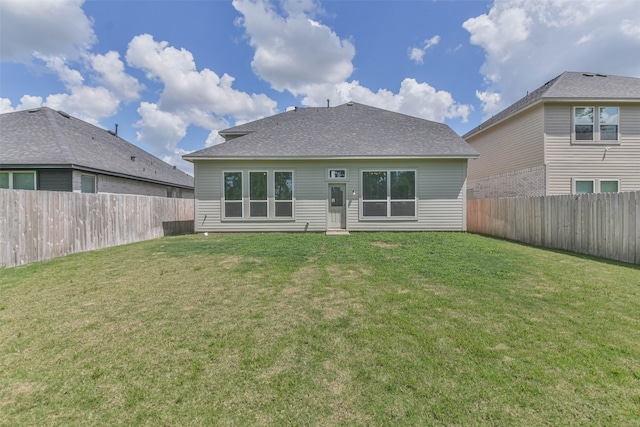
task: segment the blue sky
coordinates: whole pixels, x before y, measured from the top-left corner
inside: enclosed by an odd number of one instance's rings
[[[110,130],[117,124],[122,137],[190,173],[192,164],[181,160],[181,155],[221,142],[217,131],[294,107],[338,105],[350,100],[449,124],[460,135],[564,71],[583,71],[640,77],[640,0],[430,0],[426,1],[204,0],[0,0],[0,113],[45,106],[61,110]]]

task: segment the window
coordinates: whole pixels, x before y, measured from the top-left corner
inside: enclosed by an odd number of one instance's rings
[[[615,179],[574,179],[574,194],[602,193],[611,192],[619,192],[620,185],[620,181]]]
[[[243,216],[242,179],[242,172],[224,172],[224,216],[228,218],[242,218]]]
[[[267,217],[268,213],[267,186],[267,172],[249,172],[250,188],[250,217]]]
[[[362,217],[416,217],[416,210],[415,171],[362,171]]]
[[[328,169],[327,172],[327,176],[328,180],[338,180],[343,181],[347,179],[347,170],[345,169]]]
[[[32,171],[18,171],[12,172],[6,171],[2,171],[0,174],[0,188],[11,189],[36,190],[36,173]]]
[[[81,177],[81,192],[84,193],[96,193],[96,177],[92,175],[88,175],[82,174]]]
[[[276,171],[274,174],[274,189],[275,211],[275,217],[293,217],[293,172],[289,171]]]
[[[574,141],[618,141],[619,127],[619,107],[597,107],[589,106],[587,107],[574,107],[574,114],[573,118],[574,124]]]
[[[244,171],[223,172],[224,188],[224,218],[231,219],[265,219],[274,218],[283,219],[292,218],[294,214],[293,203],[293,171]],[[243,175],[248,178],[248,185],[243,185]],[[249,209],[244,209],[245,200]]]
[[[619,111],[618,107],[599,107],[599,120],[600,140],[605,141],[618,141],[618,131]]]
[[[576,180],[575,183],[575,194],[581,194],[594,193],[594,190],[595,184],[593,180]]]
[[[604,193],[607,192],[619,192],[619,181],[617,180],[600,180],[599,185],[600,183],[600,192]]]

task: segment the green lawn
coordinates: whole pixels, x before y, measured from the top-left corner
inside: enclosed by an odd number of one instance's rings
[[[640,425],[640,268],[462,233],[360,233],[332,238],[321,234],[198,235],[171,237],[76,255],[0,271],[0,425],[181,425],[613,425]]]

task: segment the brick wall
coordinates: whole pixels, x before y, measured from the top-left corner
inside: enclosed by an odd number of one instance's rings
[[[545,166],[543,165],[510,172],[472,180],[468,180],[467,187],[467,198],[472,199],[512,197],[544,196],[546,191],[545,182]]]
[[[132,194],[161,197],[167,197],[167,186],[163,185],[112,176],[96,174],[97,181],[96,184],[96,192],[101,193]],[[81,192],[81,171],[73,171],[73,192]],[[182,198],[193,198],[194,194],[193,190],[182,189]]]

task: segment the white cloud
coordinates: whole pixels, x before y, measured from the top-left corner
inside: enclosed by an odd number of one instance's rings
[[[169,45],[167,41],[156,41],[148,33],[133,38],[129,44],[125,59],[129,65],[143,70],[149,79],[160,82],[163,86],[157,103],[142,102],[138,111],[142,119],[135,124],[141,129],[137,134],[138,140],[151,147],[159,157],[172,158],[174,163],[184,170],[192,169],[192,164],[177,161],[184,152],[179,146],[180,141],[186,136],[188,127],[194,125],[213,132],[230,126],[225,117],[232,116],[236,122],[240,120],[252,120],[275,114],[276,102],[263,94],[249,94],[232,88],[235,79],[227,74],[219,76],[213,71],[206,68],[198,72],[192,53],[184,48],[179,49]],[[210,133],[204,146],[212,144],[218,140]]]
[[[326,100],[330,99],[332,105],[354,101],[441,122],[448,118],[466,121],[471,110],[471,106],[457,103],[449,92],[437,90],[426,83],[407,77],[401,82],[398,94],[384,88],[375,92],[356,81],[347,81],[354,69],[352,62],[355,55],[355,46],[350,40],[342,39],[329,27],[319,22],[313,17],[321,12],[317,4],[311,0],[301,1],[283,1],[281,13],[267,0],[234,0],[233,5],[243,15],[239,22],[249,38],[249,44],[256,49],[252,64],[255,73],[270,83],[273,88],[280,91],[286,90],[301,98],[304,106],[326,106]],[[425,50],[439,43],[441,37],[437,35],[424,42],[424,47],[415,53],[415,60],[422,60]]]
[[[634,38],[640,40],[640,22],[634,22],[625,18],[621,23],[620,27],[620,31],[625,35],[631,38]]]
[[[137,79],[132,76],[125,73],[124,63],[120,59],[119,53],[115,51],[111,51],[104,55],[97,54],[88,56],[93,69],[98,75],[97,80],[115,93],[118,98],[127,102],[136,100],[140,98],[140,91],[145,87]]]
[[[45,62],[47,68],[54,72],[65,86],[70,87],[81,85],[84,81],[84,78],[80,72],[69,67],[66,58],[59,56],[46,56],[35,53],[34,56]]]
[[[303,93],[308,85],[313,84],[340,83],[349,77],[353,71],[352,60],[355,54],[355,47],[349,40],[341,39],[331,28],[309,17],[318,9],[312,1],[300,2],[284,2],[286,17],[280,16],[268,1],[258,0],[234,0],[233,5],[243,16],[238,23],[244,27],[249,38],[249,42],[255,49],[252,65],[254,72],[260,77],[271,84],[272,88],[279,91],[287,90],[296,95]]]
[[[0,98],[0,114],[7,113],[15,111],[14,110],[12,106],[11,100],[7,98]]]
[[[183,111],[189,110],[210,113],[221,116],[231,115],[242,119],[263,117],[275,113],[276,102],[263,94],[249,94],[232,88],[234,78],[225,73],[221,78],[210,69],[197,70],[193,55],[186,49],[178,49],[169,45],[166,41],[156,42],[150,34],[143,34],[133,38],[127,50],[126,59],[129,65],[144,70],[148,78],[160,81],[164,85],[159,103],[164,111]]]
[[[501,110],[501,95],[490,90],[482,92],[476,90],[476,96],[481,102],[482,108],[485,113],[484,119],[487,119],[491,116],[497,113]]]
[[[429,48],[438,44],[440,40],[440,36],[436,35],[430,39],[424,41],[423,47],[419,48],[418,47],[414,47],[409,50],[409,58],[417,64],[423,64],[424,60],[424,56],[426,52]]]
[[[20,100],[20,104],[14,108],[12,106],[12,101],[8,98],[0,98],[0,114],[11,112],[24,110],[38,108],[42,106],[42,97],[36,96],[24,95]]]
[[[22,110],[38,108],[42,106],[43,102],[42,97],[38,96],[24,95],[20,100],[20,104],[16,108],[16,110]]]
[[[438,91],[427,83],[421,83],[411,78],[407,78],[402,81],[398,93],[394,93],[387,89],[381,89],[375,92],[363,86],[357,81],[345,82],[335,85],[320,85],[307,87],[307,96],[302,100],[303,105],[311,107],[326,105],[327,94],[331,94],[330,98],[333,105],[341,104],[349,101],[353,101],[434,121],[443,122],[447,119],[458,119],[466,122],[472,109],[470,105],[460,104],[455,101],[450,93],[442,90]]]
[[[70,93],[53,94],[46,97],[44,105],[57,110],[62,110],[74,116],[91,123],[96,124],[102,119],[114,115],[118,109],[119,101],[116,96],[104,87],[77,86],[70,89]]]
[[[565,71],[587,71],[640,77],[640,62],[629,52],[640,52],[640,28],[637,17],[634,21],[628,18],[638,16],[638,0],[588,0],[578,1],[556,0],[496,0],[488,13],[467,20],[462,26],[470,33],[470,41],[485,50],[485,60],[481,68],[487,87],[479,92],[485,113],[489,114],[507,106],[549,80]],[[494,97],[500,93],[500,100]]]
[[[0,5],[0,38],[2,42],[0,57],[3,60],[26,62],[30,61],[32,54],[36,52],[43,56],[63,56],[71,58],[76,58],[92,46],[97,40],[92,28],[92,22],[84,13],[82,9],[83,0],[50,0],[46,1],[18,0],[1,0]]]

